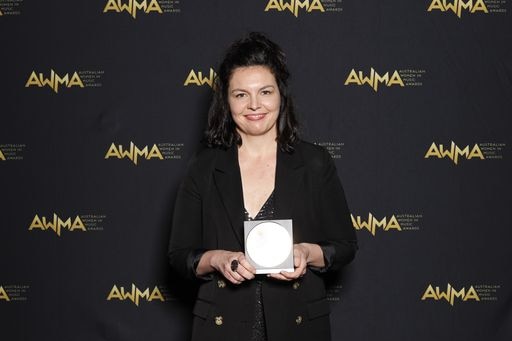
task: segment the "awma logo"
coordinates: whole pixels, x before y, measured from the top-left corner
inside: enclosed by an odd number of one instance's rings
[[[109,0],[104,8],[103,13],[112,12],[120,13],[123,12],[127,12],[135,19],[139,12],[146,14],[154,12],[162,14],[163,12],[157,0],[151,0],[149,1],[145,0],[141,1],[133,0]]]
[[[484,160],[485,158],[478,144],[474,144],[474,145],[471,149],[469,145],[467,145],[463,148],[458,147],[452,140],[450,148],[446,148],[441,144],[437,144],[433,142],[427,151],[424,157],[425,159],[432,158],[449,158],[457,165],[460,157],[470,160],[476,158]]]
[[[448,283],[445,291],[442,290],[437,286],[434,288],[430,283],[421,298],[422,301],[428,300],[432,300],[436,301],[445,300],[453,307],[455,300],[457,300],[465,302],[470,300],[477,301],[481,301],[476,291],[472,285],[467,290],[464,287],[457,291],[450,283]]]
[[[299,10],[302,10],[308,13],[310,13],[314,11],[325,12],[324,6],[320,0],[302,0],[304,1],[296,0],[270,0],[265,8],[264,12],[273,11],[290,11],[297,18],[299,14]]]
[[[115,285],[112,288],[107,298],[108,301],[115,300],[123,301],[128,300],[132,302],[138,307],[141,299],[149,302],[156,300],[160,301],[165,302],[165,299],[157,285],[151,291],[149,288],[145,288],[143,291],[138,288],[132,282],[131,289],[126,290],[124,287]]]
[[[160,160],[164,159],[160,150],[155,143],[150,149],[147,145],[142,148],[137,147],[132,141],[127,149],[122,145],[115,145],[115,143],[112,143],[105,156],[105,159],[114,158],[120,159],[127,158],[133,162],[136,166],[138,163],[140,158],[147,160],[155,158]]]
[[[461,18],[462,12],[463,10],[473,14],[477,12],[485,13],[489,13],[489,12],[485,3],[483,0],[454,0],[450,1],[444,0],[433,0],[430,4],[427,10],[428,12],[437,11],[445,12],[452,11],[457,17]]]
[[[70,216],[66,219],[60,218],[55,212],[51,218],[47,218],[44,216],[40,216],[36,214],[31,223],[28,230],[38,229],[44,231],[51,229],[60,237],[62,229],[66,229],[72,232],[76,230],[82,231],[86,231],[86,227],[78,214],[73,220]]]
[[[345,81],[344,85],[354,85],[361,86],[366,84],[372,88],[376,92],[378,91],[379,85],[383,85],[387,87],[390,87],[394,85],[401,87],[405,86],[403,81],[400,75],[396,70],[391,73],[387,72],[382,75],[376,72],[374,68],[371,68],[369,74],[365,75],[363,71],[356,72],[355,68],[351,70],[346,80]]]
[[[37,74],[34,70],[31,74],[24,87],[43,87],[47,86],[51,88],[57,94],[60,86],[64,86],[66,88],[77,87],[84,88],[84,84],[76,71],[70,77],[69,72],[62,76],[58,75],[52,68],[49,77],[45,77],[43,73]]]

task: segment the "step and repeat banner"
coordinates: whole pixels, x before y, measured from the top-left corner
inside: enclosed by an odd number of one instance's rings
[[[265,32],[286,51],[292,75],[291,86],[301,121],[303,138],[329,149],[343,182],[360,248],[355,260],[340,273],[327,279],[334,340],[512,340],[512,224],[511,213],[512,135],[512,0],[248,0],[74,0],[0,0],[0,196],[0,340],[188,340],[195,287],[177,277],[169,268],[166,254],[176,191],[190,160],[200,145],[218,62],[231,42],[251,31]]]

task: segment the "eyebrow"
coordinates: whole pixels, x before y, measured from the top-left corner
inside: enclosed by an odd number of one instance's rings
[[[259,89],[259,91],[269,88],[275,88],[274,85],[266,85]],[[248,92],[246,91],[248,90],[238,88],[234,88],[236,89],[231,90],[231,93],[238,91]]]

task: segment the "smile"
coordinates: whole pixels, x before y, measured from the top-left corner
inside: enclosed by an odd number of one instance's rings
[[[249,114],[244,116],[245,118],[251,121],[256,121],[260,120],[264,118],[266,114]]]

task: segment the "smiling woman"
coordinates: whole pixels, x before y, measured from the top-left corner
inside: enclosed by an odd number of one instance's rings
[[[228,102],[237,131],[243,140],[250,138],[250,136],[260,136],[266,134],[275,141],[277,134],[275,127],[280,107],[280,93],[274,76],[266,66],[258,66],[241,67],[234,70],[230,80],[228,92],[229,93]]]
[[[242,140],[234,120],[234,115],[239,114],[242,109],[235,105],[232,96],[249,99],[254,102],[240,101],[249,106],[262,104],[263,102],[257,103],[256,90],[261,90],[259,98],[279,96],[279,101],[274,103],[279,106],[276,124],[277,141],[282,150],[288,152],[293,151],[293,144],[298,140],[298,123],[296,119],[292,100],[288,93],[288,80],[290,75],[286,63],[285,55],[278,45],[271,41],[263,35],[258,33],[251,33],[244,39],[237,41],[229,48],[219,69],[215,83],[215,91],[208,115],[208,126],[205,137],[209,147],[229,148],[233,144],[242,145]],[[260,89],[244,76],[252,76],[252,82],[259,82]],[[256,86],[256,88],[244,89],[243,86]],[[263,88],[269,85],[273,88]],[[243,81],[248,84],[239,84]],[[234,90],[239,90],[234,94]]]
[[[284,54],[279,47],[262,34],[252,33],[231,45],[227,52],[215,81],[215,92],[209,113],[206,139],[208,146],[193,159],[187,175],[180,188],[175,206],[169,251],[170,264],[175,270],[200,283],[194,314],[192,340],[249,340],[254,341],[292,339],[330,341],[329,305],[326,299],[322,273],[338,270],[341,266],[351,261],[357,248],[356,239],[343,191],[335,166],[328,152],[321,147],[299,140],[297,123],[287,85],[289,75]],[[259,275],[244,255],[244,220],[278,220],[279,218],[293,221],[293,271]],[[272,239],[271,247],[281,250],[292,246]],[[272,264],[276,259],[267,259]]]

